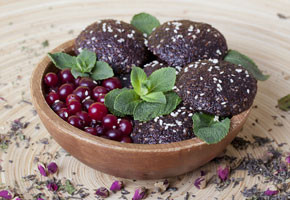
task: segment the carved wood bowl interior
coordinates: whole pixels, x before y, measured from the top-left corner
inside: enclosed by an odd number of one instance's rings
[[[250,109],[238,115],[232,117],[230,131],[228,135],[220,142],[216,144],[207,144],[198,138],[167,144],[131,144],[118,142],[91,135],[79,129],[74,127],[59,117],[49,106],[45,101],[44,92],[43,77],[47,72],[56,71],[56,69],[46,55],[37,66],[32,75],[31,80],[31,93],[34,106],[41,120],[48,131],[57,143],[73,156],[83,163],[90,167],[100,171],[106,173],[119,177],[135,179],[156,179],[180,175],[195,169],[203,165],[211,160],[221,153],[240,131],[249,115]],[[65,52],[71,54],[73,53],[74,40],[61,44],[51,52]]]

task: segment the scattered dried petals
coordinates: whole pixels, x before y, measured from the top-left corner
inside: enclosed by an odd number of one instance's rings
[[[290,156],[287,156],[285,159],[286,163],[289,164],[290,164]]]
[[[136,189],[133,197],[132,200],[138,200],[145,199],[147,195],[147,191],[148,191],[145,187],[141,187],[141,188]]]
[[[124,185],[122,181],[114,181],[111,186],[110,189],[110,190],[114,192],[119,191],[123,188]]]
[[[105,187],[101,187],[97,189],[95,194],[99,196],[100,197],[105,198],[109,196],[109,192]]]
[[[199,189],[200,189],[204,188],[206,184],[204,184],[205,182],[205,177],[203,176],[199,177],[194,181],[194,183],[195,187]]]
[[[6,190],[1,190],[0,193],[0,197],[1,197],[8,200],[12,199],[12,195],[10,191]]]
[[[272,196],[278,194],[278,190],[272,190],[268,188],[264,193],[264,194],[268,196]]]
[[[166,191],[169,186],[169,182],[166,178],[164,181],[159,181],[154,184],[154,186],[159,192],[163,192]]]
[[[48,175],[48,174],[46,170],[46,166],[42,163],[38,163],[38,169],[41,175],[47,177]]]
[[[229,176],[230,170],[231,169],[227,166],[226,166],[222,167],[224,166],[219,166],[217,170],[218,177],[223,181],[227,180]]]
[[[58,189],[58,187],[56,183],[51,183],[47,184],[47,186],[48,190],[53,191],[57,191]]]
[[[56,163],[54,162],[52,162],[48,164],[47,169],[50,174],[53,174],[57,172],[58,171],[58,167]]]

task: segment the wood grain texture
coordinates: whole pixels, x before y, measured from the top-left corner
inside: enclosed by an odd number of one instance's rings
[[[262,0],[252,1],[232,1],[228,0],[218,1],[152,1],[93,1],[59,0],[43,1],[31,0],[21,1],[0,1],[0,96],[8,101],[0,100],[0,134],[8,132],[10,122],[18,117],[25,116],[24,120],[31,123],[23,132],[27,137],[31,137],[30,148],[25,148],[26,144],[21,143],[18,148],[13,141],[6,152],[0,152],[1,165],[5,171],[0,173],[0,184],[15,186],[15,180],[19,185],[21,192],[25,193],[30,184],[22,181],[22,176],[34,173],[35,168],[34,157],[38,156],[43,161],[52,160],[45,152],[55,155],[59,153],[60,157],[56,160],[60,167],[59,177],[67,177],[78,183],[84,184],[91,192],[99,186],[109,187],[115,177],[93,170],[65,153],[53,140],[40,122],[39,117],[33,115],[33,106],[20,100],[30,100],[29,80],[35,66],[46,53],[63,42],[74,38],[84,27],[98,19],[107,18],[114,18],[129,21],[133,14],[143,11],[149,12],[156,16],[163,22],[167,20],[185,18],[209,23],[221,31],[227,39],[230,48],[238,50],[252,57],[262,70],[271,76],[268,81],[259,83],[259,87],[255,104],[259,107],[252,110],[250,118],[239,135],[252,140],[251,135],[266,136],[273,140],[275,145],[284,142],[289,142],[290,114],[276,109],[277,99],[289,93],[290,77],[290,62],[289,58],[290,42],[290,20],[277,18],[277,12],[289,16],[290,1],[266,1]],[[171,180],[180,189],[172,195],[173,199],[183,199],[187,191],[196,195],[196,199],[216,198],[221,199],[231,199],[234,194],[236,199],[243,199],[240,191],[245,187],[262,182],[256,177],[247,176],[247,171],[238,171],[233,176],[246,178],[235,187],[230,186],[222,192],[216,191],[215,186],[210,184],[205,190],[198,190],[193,185],[193,181],[199,175],[199,170],[195,171]],[[226,153],[239,158],[249,153],[259,157],[266,147],[238,151],[229,145]],[[128,190],[132,192],[137,186],[145,186],[152,189],[154,181],[135,181],[125,179]],[[217,167],[216,163],[212,162],[201,168],[215,173]],[[39,141],[46,137],[50,143],[46,145]],[[49,39],[49,47],[43,47],[42,42]],[[280,148],[285,151],[289,151],[289,143]],[[260,189],[266,189],[267,185],[260,185]],[[14,107],[10,109],[6,108],[8,104]],[[33,128],[39,123],[40,129]],[[112,195],[111,199],[116,199],[117,195]],[[148,199],[157,199],[154,195]],[[281,122],[284,126],[276,126]],[[86,199],[94,199],[93,195]],[[46,191],[47,196],[52,193]],[[30,193],[26,193],[28,200]],[[258,123],[254,121],[258,118]],[[13,160],[12,164],[9,160]]]

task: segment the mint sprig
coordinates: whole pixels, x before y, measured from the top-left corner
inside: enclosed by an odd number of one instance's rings
[[[219,142],[228,134],[230,127],[230,120],[231,119],[227,118],[220,120],[216,116],[203,113],[195,113],[192,117],[193,123],[193,127],[194,133],[196,136],[204,141],[209,144],[214,144]]]
[[[140,13],[135,15],[134,15],[131,21],[131,24],[135,27],[140,31],[149,35],[152,33],[153,29],[159,26],[160,26],[160,24],[159,20],[155,17],[147,13]]]
[[[269,75],[265,75],[260,71],[258,67],[254,62],[253,60],[246,56],[235,50],[229,50],[227,54],[224,58],[225,61],[238,65],[240,65],[246,69],[247,71],[253,75],[255,79],[262,81],[263,81],[267,80],[270,76]]]
[[[105,98],[105,104],[109,109],[113,113],[118,116],[133,115],[135,120],[143,121],[147,121],[161,115],[166,115],[172,112],[177,106],[181,101],[180,97],[174,92],[171,90],[174,86],[176,78],[176,72],[174,68],[168,67],[160,69],[154,72],[148,77],[142,69],[138,67],[133,67],[131,73],[131,83],[134,89],[119,89],[113,90],[108,93]]]
[[[70,68],[72,74],[75,78],[80,77],[90,77],[95,80],[101,80],[109,78],[113,76],[114,76],[114,74],[112,68],[105,62],[101,61],[97,61],[97,58],[95,52],[90,51],[86,49],[85,49],[77,56],[72,56],[68,54],[60,52],[56,53],[48,53],[48,55],[51,60],[55,65],[57,68],[61,69]]]

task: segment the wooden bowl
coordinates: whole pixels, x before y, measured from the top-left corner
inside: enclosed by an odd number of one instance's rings
[[[221,153],[231,142],[241,129],[249,115],[250,109],[238,115],[232,117],[230,131],[228,135],[220,142],[216,144],[208,144],[197,138],[169,144],[126,144],[94,136],[74,127],[63,120],[53,111],[45,101],[43,79],[44,75],[48,72],[56,70],[47,56],[43,58],[34,71],[31,78],[31,92],[33,103],[41,120],[48,131],[60,146],[61,146],[68,152],[83,163],[99,171],[119,177],[135,179],[156,179],[170,177],[180,175],[195,169],[203,165],[211,160]],[[73,53],[74,40],[71,40],[54,49],[52,52],[60,52]]]

